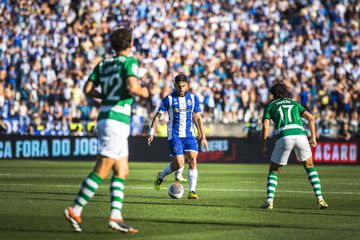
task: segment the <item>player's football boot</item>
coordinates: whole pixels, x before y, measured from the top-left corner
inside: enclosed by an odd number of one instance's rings
[[[160,190],[160,186],[163,181],[162,177],[161,179],[160,177],[160,173],[159,171],[154,182],[154,186],[156,191],[159,191]]]
[[[140,231],[130,226],[122,220],[120,220],[110,219],[109,224],[109,228],[113,229],[113,230],[126,233],[130,233],[134,234],[139,232]]]
[[[318,201],[318,205],[320,209],[324,209],[328,208],[328,204],[326,203],[324,199],[322,199]]]
[[[271,209],[269,210],[273,209],[273,202],[268,202],[266,201],[265,203],[259,206],[259,208],[264,209]]]
[[[64,214],[66,218],[69,222],[72,227],[73,227],[76,232],[82,232],[81,225],[80,227],[81,222],[81,218],[80,216],[76,216],[73,212],[70,206],[69,208],[65,209]]]
[[[189,199],[198,199],[199,198],[196,192],[192,191],[190,193],[189,191],[188,198]]]
[[[183,178],[183,176],[181,175],[179,176],[175,176],[175,181],[178,182],[187,182],[187,179]]]

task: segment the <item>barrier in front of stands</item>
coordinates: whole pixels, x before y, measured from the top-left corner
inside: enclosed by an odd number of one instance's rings
[[[48,136],[26,136],[4,135],[0,137],[0,159],[34,159],[39,160],[43,159],[60,160],[94,160],[97,153],[98,146],[96,137],[86,137],[64,136],[60,137]],[[205,162],[228,163],[268,163],[269,159],[262,156],[260,139],[232,138],[220,138],[212,137],[208,139],[209,148],[207,152],[199,151],[198,162]],[[332,164],[359,164],[359,141],[349,141],[331,140],[322,141],[320,140],[317,147],[313,149],[314,162]],[[169,161],[167,138],[155,138],[151,146],[147,146],[147,137],[129,137],[130,161],[157,162],[164,162]],[[275,141],[269,142],[269,152],[271,152]],[[295,163],[296,161],[293,153],[289,163]]]

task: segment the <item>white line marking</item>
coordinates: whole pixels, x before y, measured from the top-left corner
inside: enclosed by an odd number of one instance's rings
[[[79,185],[61,185],[57,184],[55,185],[47,184],[0,184],[0,186],[31,187],[60,187],[67,188],[65,187],[72,188],[79,188]],[[255,189],[229,189],[207,188],[198,188],[199,191],[203,191],[234,192],[266,192],[266,191],[265,187],[263,190]],[[340,195],[360,195],[360,192],[324,192],[324,191],[321,193]],[[309,191],[287,190],[281,190],[276,192],[285,193],[298,193],[313,194],[313,191],[309,190]],[[154,190],[154,187],[140,186],[126,186],[125,189],[133,189],[150,190]],[[100,186],[100,188],[104,189],[108,189],[108,186]],[[166,190],[168,188],[161,188],[162,190]]]

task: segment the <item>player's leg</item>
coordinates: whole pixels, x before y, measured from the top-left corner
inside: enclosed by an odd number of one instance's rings
[[[197,152],[189,151],[185,153],[189,164],[188,176],[189,182],[189,190],[188,199],[198,199],[198,196],[196,192],[196,188],[198,176],[197,163]]]
[[[259,207],[266,209],[273,209],[273,203],[275,195],[276,188],[278,184],[278,175],[280,171],[282,166],[286,165],[290,154],[295,142],[292,138],[284,137],[277,140],[273,151],[271,156],[271,160],[268,174],[267,179],[267,197],[266,202]]]
[[[318,204],[321,209],[324,209],[328,207],[328,206],[324,199],[322,194],[321,187],[320,179],[318,173],[315,168],[313,162],[311,149],[307,139],[305,136],[300,136],[297,141],[296,147],[295,148],[295,152],[297,156],[302,162],[305,169],[307,173],[308,178],[311,184],[316,197],[318,201]]]
[[[182,166],[183,166],[185,161],[184,159],[184,155],[182,153],[178,155],[176,155],[173,157],[172,158],[172,162],[167,166],[160,172],[158,173],[156,178],[154,182],[155,188],[155,190],[159,191],[161,183],[163,182],[166,176],[172,173],[177,170]]]
[[[154,184],[155,190],[159,191],[161,183],[162,183],[166,176],[172,173],[177,170],[184,165],[183,147],[182,140],[180,139],[171,139],[170,138],[169,143],[170,156],[172,160],[172,162],[168,165],[160,172],[159,171],[154,182]]]
[[[198,176],[197,164],[198,146],[196,138],[187,138],[184,144],[184,151],[189,164],[188,176],[189,180],[189,192],[188,199],[198,199],[198,196],[196,192],[196,188]]]
[[[278,175],[280,172],[282,166],[274,162],[271,162],[269,168],[269,170],[267,178],[267,198],[265,204],[261,206],[261,208],[268,209],[273,209],[273,202],[275,195],[276,188],[278,183]]]
[[[138,230],[126,224],[124,220],[121,212],[123,204],[124,194],[125,183],[129,172],[128,161],[128,156],[124,156],[117,160],[116,159],[113,169],[113,176],[111,180],[110,188],[111,196],[111,210],[109,223],[109,227],[114,230],[123,232],[136,233],[138,232]]]
[[[328,208],[328,205],[323,198],[321,187],[320,179],[318,173],[314,167],[312,157],[311,157],[302,163],[307,173],[308,177],[309,180],[311,184],[316,197],[317,197],[319,207],[321,208],[319,209],[324,209]]]
[[[97,159],[97,162],[94,169],[84,180],[80,188],[79,192],[74,201],[72,207],[65,209],[65,215],[71,224],[75,231],[80,232],[82,231],[80,224],[81,222],[81,215],[82,211],[85,206],[91,199],[95,194],[99,186],[102,182],[108,175],[114,164],[114,160],[103,156],[99,155]]]
[[[175,181],[182,182],[187,182],[187,178],[186,180],[183,176],[183,173],[185,165],[184,163],[179,169],[175,171]]]

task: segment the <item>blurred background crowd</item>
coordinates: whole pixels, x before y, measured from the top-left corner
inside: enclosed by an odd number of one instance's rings
[[[132,126],[132,135],[145,134],[150,120],[163,98],[173,90],[173,77],[181,71],[190,77],[190,89],[200,97],[205,122],[209,124],[226,124],[240,126],[245,133],[259,130],[263,108],[269,100],[269,88],[275,80],[280,80],[286,83],[297,100],[316,116],[320,137],[348,139],[359,135],[360,50],[359,25],[360,2],[355,0],[322,1],[314,0],[285,1],[267,0],[236,1],[232,0],[191,1],[105,0],[101,1],[79,0],[20,1],[0,0],[0,114],[7,126],[6,134],[66,135],[71,134],[80,135],[93,134],[98,110],[94,102],[83,95],[82,88],[93,68],[100,60],[113,54],[108,40],[112,29],[123,26],[133,28],[134,44],[133,54],[140,62],[140,80],[150,88],[151,96],[150,101],[138,99],[133,109]],[[159,135],[164,134],[165,120],[159,125]]]

